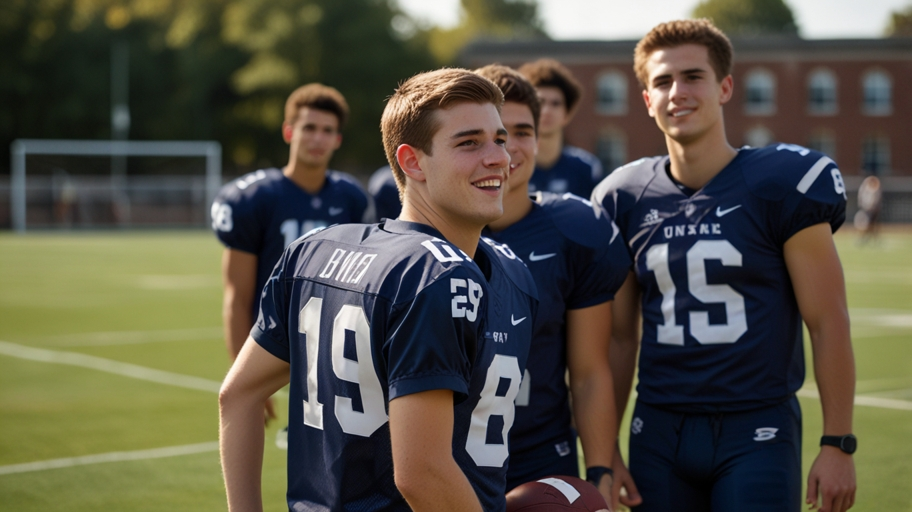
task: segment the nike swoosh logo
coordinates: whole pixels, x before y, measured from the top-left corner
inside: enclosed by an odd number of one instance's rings
[[[716,213],[717,217],[722,217],[735,210],[743,206],[739,204],[733,207],[723,210],[722,211],[721,207],[717,206]]]
[[[524,321],[527,317],[523,317],[519,319],[514,319],[513,315],[511,313],[511,322],[514,327]]]
[[[332,207],[328,209],[328,212],[330,216],[336,216],[344,212],[344,208],[334,208]]]
[[[529,260],[534,262],[543,260],[556,256],[556,253],[550,253],[546,254],[536,255],[534,251],[529,255]]]

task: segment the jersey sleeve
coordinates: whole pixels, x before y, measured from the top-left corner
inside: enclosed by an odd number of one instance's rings
[[[465,270],[459,267],[439,278],[421,290],[410,303],[396,306],[401,309],[398,320],[394,318],[384,349],[388,353],[389,369],[389,399],[430,390],[447,389],[454,391],[460,400],[467,397],[473,364],[480,339],[486,301],[481,287],[470,278]]]
[[[846,192],[842,176],[834,161],[827,157],[818,153],[812,153],[808,156],[797,160],[803,164],[798,167],[798,173],[801,177],[794,189],[788,194],[782,204],[781,213],[781,239],[783,243],[796,233],[815,224],[828,223],[834,233],[841,226],[845,219],[846,211]]]
[[[256,196],[245,195],[236,185],[234,181],[225,186],[213,202],[211,213],[213,231],[217,237],[226,247],[258,255],[261,249],[263,231],[255,203]]]
[[[580,218],[586,220],[584,228],[587,233],[588,245],[577,244],[570,260],[570,268],[577,270],[573,280],[576,284],[572,295],[567,304],[567,309],[579,309],[596,305],[613,299],[617,291],[623,283],[630,269],[632,261],[618,227],[600,206],[594,205],[592,210],[596,214],[591,218]],[[593,214],[586,212],[588,216]]]
[[[263,348],[276,357],[290,363],[290,349],[286,319],[290,297],[290,287],[289,282],[286,278],[286,268],[292,249],[297,246],[293,244],[283,254],[265,285],[260,296],[258,315],[250,334],[253,339]]]

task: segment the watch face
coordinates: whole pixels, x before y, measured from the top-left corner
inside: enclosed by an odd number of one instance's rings
[[[850,435],[844,436],[841,440],[840,448],[845,452],[849,454],[853,454],[857,448],[857,439],[854,435]]]

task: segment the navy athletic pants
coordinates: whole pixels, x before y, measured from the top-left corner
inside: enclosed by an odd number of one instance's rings
[[[679,413],[637,402],[631,426],[629,468],[644,501],[635,512],[746,512],[757,511],[798,512],[801,508],[802,473],[801,462],[801,413],[797,399],[793,397],[780,404],[747,411],[722,413]]]

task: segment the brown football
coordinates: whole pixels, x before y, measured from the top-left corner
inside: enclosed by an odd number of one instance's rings
[[[520,485],[506,494],[506,512],[551,512],[580,511],[595,512],[609,510],[608,506],[596,487],[590,483],[579,478],[568,476],[550,476]]]

